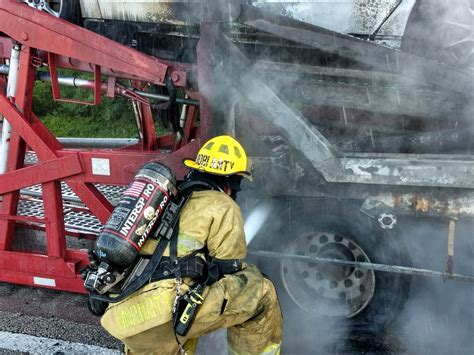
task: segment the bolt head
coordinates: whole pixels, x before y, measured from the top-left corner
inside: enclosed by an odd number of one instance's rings
[[[173,72],[171,75],[171,78],[173,82],[178,82],[180,79],[180,77],[178,73],[177,72]]]
[[[379,215],[378,221],[382,229],[393,229],[395,226],[397,222],[397,219],[395,215],[391,213],[383,213]]]
[[[30,38],[29,37],[28,33],[24,32],[21,34],[21,38],[25,41],[26,41]]]

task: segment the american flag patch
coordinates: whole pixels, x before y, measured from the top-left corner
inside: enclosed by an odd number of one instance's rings
[[[138,181],[134,181],[132,185],[124,192],[124,195],[133,197],[137,197],[140,195],[144,188],[146,184],[146,183]]]

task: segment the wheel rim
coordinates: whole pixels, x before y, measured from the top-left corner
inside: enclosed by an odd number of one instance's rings
[[[365,309],[372,299],[375,291],[375,276],[372,270],[351,267],[326,264],[318,264],[310,262],[300,262],[287,259],[282,261],[281,266],[282,279],[287,292],[295,303],[306,312],[324,316],[330,316],[352,318]],[[322,232],[306,235],[296,240],[290,245],[289,252],[298,255],[313,256],[363,262],[371,262],[361,247],[349,238],[337,234]]]
[[[441,41],[444,50],[446,54],[447,60],[450,64],[463,67],[474,67],[474,3],[470,0],[465,0],[465,5],[452,8],[448,8],[448,12],[445,18],[442,22]]]
[[[60,17],[63,2],[60,0],[22,0],[21,2],[26,4],[29,6],[48,13],[56,17]]]

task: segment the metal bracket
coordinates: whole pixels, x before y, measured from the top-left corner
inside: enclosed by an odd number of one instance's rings
[[[101,76],[101,67],[98,65],[94,65],[94,82],[93,101],[85,101],[73,99],[65,99],[61,97],[58,78],[57,65],[56,54],[48,52],[48,61],[51,81],[52,87],[52,91],[54,100],[57,101],[73,103],[89,105],[96,105],[100,104],[101,100],[101,89],[102,85]]]

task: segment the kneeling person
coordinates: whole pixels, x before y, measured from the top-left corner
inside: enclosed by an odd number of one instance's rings
[[[195,160],[186,159],[183,164],[192,169],[187,179],[208,187],[193,192],[180,214],[178,239],[176,247],[180,273],[183,277],[182,281],[173,274],[167,273],[170,268],[170,245],[166,251],[152,281],[123,301],[109,306],[101,321],[102,325],[109,333],[123,342],[127,353],[147,353],[174,354],[184,350],[192,354],[200,336],[221,328],[227,328],[228,347],[231,354],[279,354],[282,329],[281,312],[273,284],[258,271],[257,267],[247,265],[242,261],[246,256],[246,244],[241,213],[234,200],[244,176],[251,177],[247,156],[241,145],[231,136],[218,136],[206,142],[199,152]],[[217,274],[216,281],[204,288],[201,295],[190,297],[198,307],[195,319],[185,335],[177,335],[173,326],[173,310],[180,306],[176,304],[177,296],[181,296],[193,288],[196,280],[190,276],[194,270],[189,261],[196,255],[216,266]],[[153,254],[157,241],[149,239],[141,252]]]

